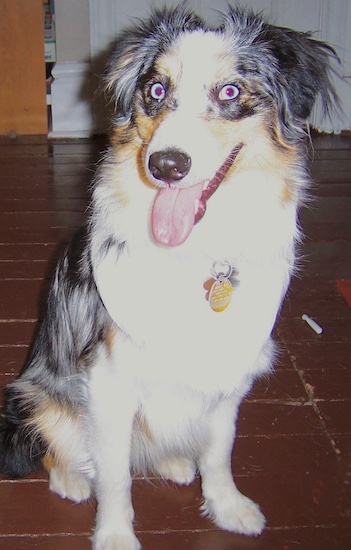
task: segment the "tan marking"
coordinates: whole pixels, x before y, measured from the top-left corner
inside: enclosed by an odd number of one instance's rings
[[[154,443],[154,438],[149,425],[146,417],[142,413],[138,413],[135,420],[135,427],[138,433],[141,435],[151,443]]]
[[[66,465],[73,459],[70,455],[74,441],[78,439],[77,431],[79,422],[79,413],[74,411],[67,405],[60,404],[53,398],[46,396],[40,403],[33,413],[31,417],[27,420],[27,424],[33,431],[38,433],[46,442],[48,446],[48,452],[46,456],[45,463],[48,467],[53,467],[53,459],[55,464]]]
[[[54,456],[51,452],[48,451],[44,456],[42,459],[42,463],[45,469],[46,469],[49,473],[51,469],[57,468],[57,463]]]
[[[135,120],[138,128],[138,135],[143,139],[144,144],[148,144],[151,140],[155,132],[163,121],[166,119],[169,114],[169,110],[165,109],[156,117],[148,117],[140,110],[137,111]]]
[[[138,175],[141,181],[148,187],[152,189],[155,189],[155,185],[151,182],[145,173],[144,164],[144,159],[145,149],[144,147],[140,147],[136,159]]]
[[[127,176],[131,177],[136,168],[135,166],[139,148],[141,144],[141,140],[134,135],[130,142],[121,144],[119,141],[120,138],[118,129],[116,129],[112,135],[111,142],[114,154],[116,159],[116,163],[106,164],[104,167],[104,172],[101,173],[101,177],[105,180],[110,183],[111,188],[113,188],[118,204],[124,208],[127,208],[130,204],[130,197],[128,191],[128,186],[130,182]]]
[[[157,73],[163,76],[169,78],[173,82],[172,86],[177,86],[182,74],[182,62],[177,52],[172,52],[172,51],[160,56],[155,65],[155,69]]]
[[[113,328],[111,324],[107,329],[106,334],[106,340],[105,338],[106,345],[109,355],[111,355],[113,350],[114,342],[116,334],[116,332]]]
[[[283,207],[293,201],[293,195],[290,186],[288,182],[285,182],[285,183],[282,190],[281,199],[281,203]]]

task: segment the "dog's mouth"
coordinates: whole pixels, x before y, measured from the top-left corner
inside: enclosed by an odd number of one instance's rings
[[[167,186],[159,190],[154,201],[152,212],[152,229],[155,240],[161,244],[170,247],[175,247],[184,243],[189,236],[195,224],[199,222],[205,214],[208,200],[218,188],[226,176],[236,159],[243,145],[241,142],[230,153],[227,158],[217,171],[212,179],[203,181],[197,184],[185,188]]]

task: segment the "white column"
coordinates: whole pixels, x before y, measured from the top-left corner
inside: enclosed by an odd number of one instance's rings
[[[78,62],[57,62],[52,72],[54,79],[51,87],[52,103],[52,130],[48,137],[70,137],[74,138],[83,137],[88,137],[92,134],[94,130],[92,108],[92,100],[90,86],[91,78],[89,62],[76,61]]]

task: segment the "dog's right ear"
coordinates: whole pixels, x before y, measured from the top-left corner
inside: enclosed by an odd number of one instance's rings
[[[174,38],[184,31],[190,31],[203,27],[203,21],[192,12],[187,10],[187,2],[184,2],[174,9],[155,10],[148,21],[141,21],[133,28],[121,34],[115,43],[107,68],[104,79],[104,88],[107,93],[112,96],[115,106],[115,124],[122,126],[129,124],[133,114],[133,100],[140,78],[150,70],[158,54],[167,50]]]
[[[124,126],[129,124],[131,118],[133,107],[133,99],[139,78],[149,67],[148,59],[154,58],[151,41],[134,30],[127,31],[120,35],[113,48],[103,80],[103,86],[105,92],[114,104],[114,122],[119,126]]]

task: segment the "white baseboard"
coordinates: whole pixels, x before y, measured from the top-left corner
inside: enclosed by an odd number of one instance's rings
[[[84,139],[89,138],[95,133],[91,130],[87,131],[81,130],[82,131],[77,130],[71,131],[55,131],[51,130],[48,134],[48,138],[51,139],[76,139],[82,138]]]
[[[66,137],[70,138],[87,137],[93,133],[94,129],[92,106],[92,95],[90,87],[90,64],[87,62],[65,62],[56,64],[53,69],[52,74],[54,78],[51,88],[52,130],[49,134],[49,137]]]

